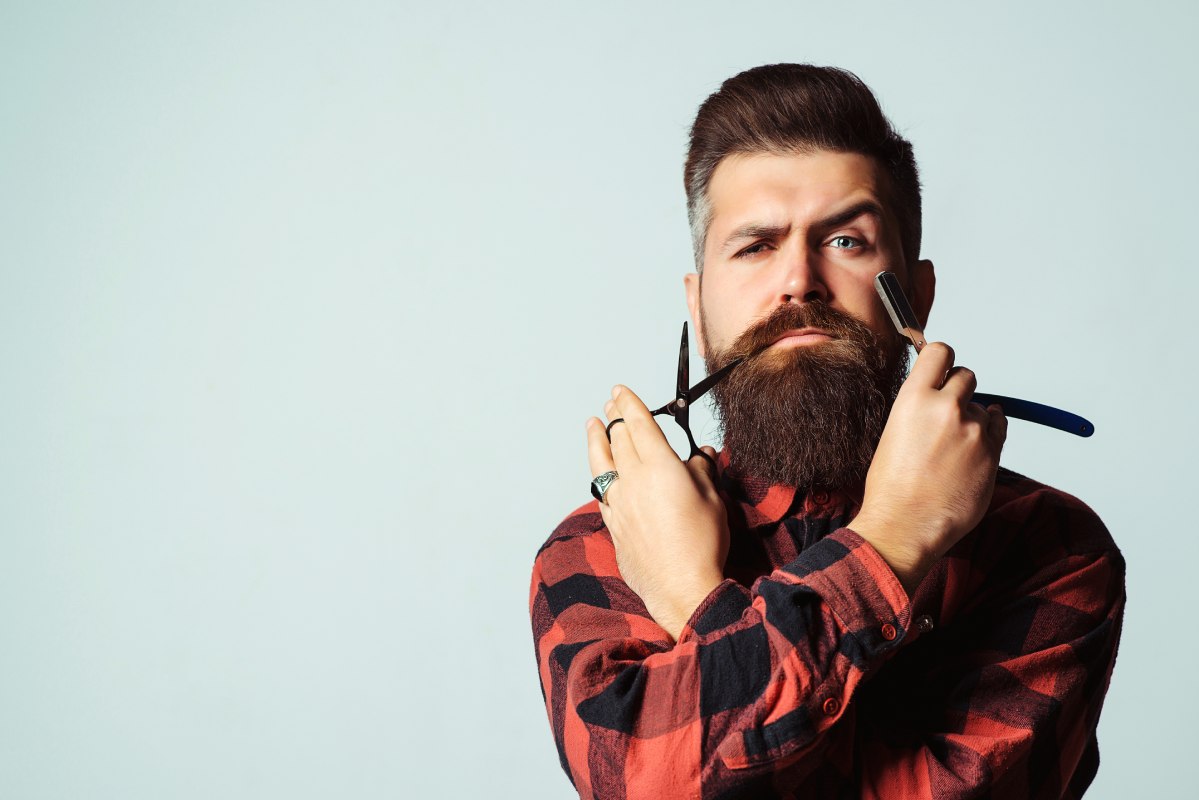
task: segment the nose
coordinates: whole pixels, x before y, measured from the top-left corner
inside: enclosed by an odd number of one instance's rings
[[[780,303],[804,303],[816,301],[827,302],[829,293],[822,276],[818,259],[805,247],[800,247],[797,252],[792,253],[782,260],[782,273],[780,277]]]

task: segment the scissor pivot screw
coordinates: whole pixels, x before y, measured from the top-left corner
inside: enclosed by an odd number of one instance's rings
[[[687,400],[680,398],[676,402],[676,406],[681,409],[687,407]]]

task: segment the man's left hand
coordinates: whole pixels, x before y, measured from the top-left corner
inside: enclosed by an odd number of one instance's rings
[[[593,477],[614,469],[620,475],[610,486],[599,509],[614,543],[618,566],[623,579],[642,600],[652,617],[676,640],[695,609],[723,579],[723,569],[728,550],[729,532],[725,506],[715,487],[713,466],[699,455],[685,462],[678,457],[644,403],[627,387],[617,386],[604,409],[609,420],[621,418],[625,421],[612,426],[610,443],[603,422],[594,417],[587,420],[588,456]],[[702,450],[714,457],[715,451],[707,446]]]

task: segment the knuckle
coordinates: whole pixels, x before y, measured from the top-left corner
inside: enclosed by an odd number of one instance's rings
[[[927,344],[925,349],[931,349],[935,352],[938,352],[952,361],[955,354],[953,348],[944,342],[936,341]]]

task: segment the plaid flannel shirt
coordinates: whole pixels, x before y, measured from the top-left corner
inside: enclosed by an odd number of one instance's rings
[[[722,452],[720,485],[729,513],[731,540],[724,581],[698,607],[674,644],[620,577],[611,540],[594,501],[576,510],[556,529],[536,556],[529,604],[541,685],[562,767],[582,798],[1044,798],[1081,797],[1099,768],[1096,726],[1116,657],[1125,599],[1123,557],[1097,516],[1078,499],[1002,469],[985,520],[939,561],[910,599],[880,554],[845,525],[857,509],[846,497],[765,485],[733,474]]]

